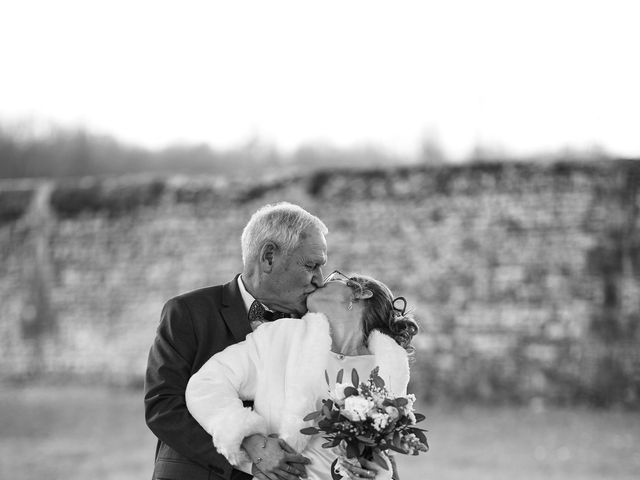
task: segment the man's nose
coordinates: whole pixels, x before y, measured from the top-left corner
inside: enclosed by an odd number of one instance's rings
[[[324,278],[322,272],[322,268],[318,267],[312,278],[311,283],[318,288],[321,288],[324,284],[323,280]]]

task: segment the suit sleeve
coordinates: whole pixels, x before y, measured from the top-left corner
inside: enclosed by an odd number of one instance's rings
[[[147,425],[157,437],[179,453],[205,468],[220,467],[228,464],[225,458],[214,448],[211,437],[188,412],[185,400],[185,389],[192,372],[192,367],[196,353],[197,341],[192,319],[189,309],[180,299],[171,299],[164,307],[155,340],[150,350],[145,380],[145,416]]]
[[[260,357],[257,340],[267,331],[263,328],[247,336],[245,341],[230,346],[207,361],[197,373],[190,379],[186,391],[186,400],[188,408],[195,419],[210,433],[219,452],[225,456],[233,466],[250,460],[241,447],[241,442],[247,436],[258,433],[267,435],[267,424],[264,418],[251,409],[243,407],[242,400],[255,398],[256,387],[263,362]]]

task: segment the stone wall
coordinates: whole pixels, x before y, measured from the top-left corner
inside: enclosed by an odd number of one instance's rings
[[[334,268],[371,274],[385,281],[397,295],[406,296],[421,324],[411,388],[425,399],[516,401],[542,400],[565,403],[640,405],[640,241],[638,237],[640,161],[613,161],[605,163],[513,164],[482,164],[361,171],[330,171],[278,180],[231,182],[218,178],[151,178],[86,179],[58,184],[33,182],[0,184],[0,300],[3,306],[0,324],[1,379],[64,376],[123,384],[140,382],[163,302],[174,295],[200,286],[228,281],[240,268],[239,234],[250,215],[262,204],[287,199],[322,217],[330,229],[328,273]]]

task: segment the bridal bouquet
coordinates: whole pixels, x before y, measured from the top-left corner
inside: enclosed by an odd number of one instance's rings
[[[308,427],[301,430],[303,434],[312,435],[320,433],[328,441],[321,446],[328,448],[339,446],[345,447],[347,459],[364,459],[373,461],[385,469],[389,469],[382,453],[391,450],[399,453],[415,455],[428,451],[428,445],[424,430],[414,425],[425,419],[424,415],[414,412],[413,406],[415,399],[414,395],[394,397],[385,386],[385,382],[379,375],[379,370],[377,366],[371,373],[367,381],[360,383],[356,369],[352,370],[351,384],[342,383],[343,369],[338,374],[335,388],[329,392],[329,398],[322,400],[322,409],[307,415],[304,420],[317,420],[317,426]],[[332,478],[341,478],[334,476],[335,461],[332,467]],[[330,385],[328,376],[325,371],[326,383]]]

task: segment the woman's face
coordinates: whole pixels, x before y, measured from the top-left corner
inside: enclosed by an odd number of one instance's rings
[[[337,309],[344,310],[352,298],[352,289],[342,282],[338,281],[329,281],[323,287],[316,290],[308,296],[307,301],[308,312],[321,312],[326,313]]]

